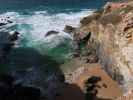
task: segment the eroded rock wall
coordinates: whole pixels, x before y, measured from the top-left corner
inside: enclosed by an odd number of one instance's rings
[[[100,60],[99,61],[103,66],[103,67],[109,74],[114,80],[118,81],[121,86],[122,86],[124,90],[127,90],[133,86],[133,41],[133,3],[131,0],[130,2],[126,2],[121,4],[120,3],[116,4],[111,3],[111,5],[106,6],[100,11],[95,12],[93,15],[89,16],[86,17],[81,20],[80,33],[79,31],[80,34],[76,33],[76,35],[80,35],[78,37],[82,34],[91,32],[91,37],[89,41],[88,42],[88,46],[91,45],[96,49],[96,52]],[[108,6],[111,6],[109,11],[106,10],[108,10]],[[116,9],[115,7],[116,5]]]

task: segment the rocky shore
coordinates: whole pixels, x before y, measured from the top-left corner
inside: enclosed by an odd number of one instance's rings
[[[67,63],[59,64],[52,59],[46,60],[46,62],[50,60],[52,64],[50,66],[58,67],[57,69],[58,71],[49,75],[47,78],[42,77],[43,73],[48,73],[48,71],[42,71],[43,68],[38,68],[33,66],[23,71],[19,71],[23,74],[18,74],[19,72],[14,73],[10,75],[4,73],[0,75],[0,100],[9,100],[9,98],[15,100],[75,100],[85,100],[86,96],[90,100],[114,100],[118,98],[118,100],[131,100],[129,99],[125,99],[125,96],[121,96],[126,93],[130,95],[128,97],[132,98],[131,93],[126,92],[132,88],[133,84],[133,59],[133,4],[132,0],[127,2],[111,3],[113,2],[108,3],[100,10],[96,11],[91,15],[83,18],[80,22],[80,27],[73,27],[68,25],[64,28],[64,32],[71,34],[73,37],[73,43],[74,51],[72,55],[72,60]],[[0,48],[0,64],[7,63],[7,57],[10,52],[15,46],[16,42],[19,38],[20,33],[16,31],[12,33],[8,32],[0,32],[1,43]],[[52,35],[56,35],[60,32],[52,30],[53,31],[48,31],[45,37]],[[0,23],[0,27],[14,22],[7,20],[4,22]],[[23,80],[19,80],[15,79],[17,75]],[[68,69],[66,72],[66,65]],[[47,55],[45,59],[48,59]]]
[[[122,2],[114,3],[110,2],[105,5],[102,9],[95,12],[91,15],[83,18],[80,22],[81,26],[75,29],[74,29],[72,33],[76,42],[78,46],[77,52],[81,58],[83,57],[81,52],[81,48],[79,51],[79,48],[81,44],[79,44],[85,42],[86,49],[89,51],[84,55],[86,55],[86,59],[90,59],[89,55],[93,54],[94,55],[99,59],[97,60],[95,59],[96,63],[97,62],[102,65],[101,66],[108,74],[111,78],[117,82],[118,82],[124,93],[128,92],[132,87],[133,81],[132,77],[133,75],[133,67],[132,69],[133,63],[133,14],[133,2],[131,1],[124,1]],[[125,100],[131,100],[129,99],[122,99]],[[87,60],[89,64],[90,62],[89,61]],[[70,30],[71,31],[72,27]]]

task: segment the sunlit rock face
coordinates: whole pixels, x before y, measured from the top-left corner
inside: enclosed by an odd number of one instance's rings
[[[88,46],[92,45],[92,47],[96,49],[96,54],[98,55],[100,63],[103,65],[104,69],[108,72],[111,77],[121,84],[124,90],[128,90],[131,86],[132,88],[133,78],[133,33],[133,1],[120,4],[122,3],[117,3],[115,4],[111,3],[109,11],[108,10],[106,6],[103,10],[95,12],[93,15],[89,16],[86,17],[81,20],[81,23],[80,32],[76,34],[78,38],[83,36],[82,34],[88,33],[91,32],[91,37],[89,41],[88,42]]]

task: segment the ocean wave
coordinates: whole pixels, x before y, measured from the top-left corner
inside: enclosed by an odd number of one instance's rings
[[[71,36],[63,31],[65,25],[71,25],[77,27],[79,24],[80,19],[85,16],[91,14],[93,11],[94,10],[86,9],[79,12],[72,12],[64,13],[50,14],[46,11],[34,11],[31,16],[31,14],[21,14],[18,12],[7,12],[3,14],[0,15],[3,16],[10,16],[11,19],[16,23],[16,27],[15,29],[21,33],[21,40],[27,40],[26,46],[35,46],[39,45],[43,43],[49,43],[50,47],[54,47],[64,41],[62,40],[67,38],[71,39]],[[58,35],[54,35],[49,37],[45,37],[45,34],[49,31],[50,31],[53,30],[60,32],[59,33]],[[22,42],[21,44],[23,44]]]

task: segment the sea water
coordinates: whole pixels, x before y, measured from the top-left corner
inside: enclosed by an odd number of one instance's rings
[[[11,51],[8,57],[7,63],[5,66],[13,70],[21,70],[25,69],[29,70],[31,68],[35,68],[34,70],[38,67],[42,70],[46,69],[45,73],[48,72],[52,73],[53,70],[57,70],[60,63],[64,63],[66,60],[70,59],[70,56],[73,50],[73,38],[69,33],[65,33],[63,30],[65,26],[66,25],[70,25],[76,27],[79,25],[81,19],[86,16],[90,15],[94,11],[102,6],[105,2],[105,0],[0,0],[0,17],[7,16],[9,16],[12,21],[16,24],[11,27],[3,29],[5,30],[12,31],[18,31],[20,34],[16,47]],[[51,35],[47,37],[45,36],[47,32],[52,30],[60,32],[57,34]]]

